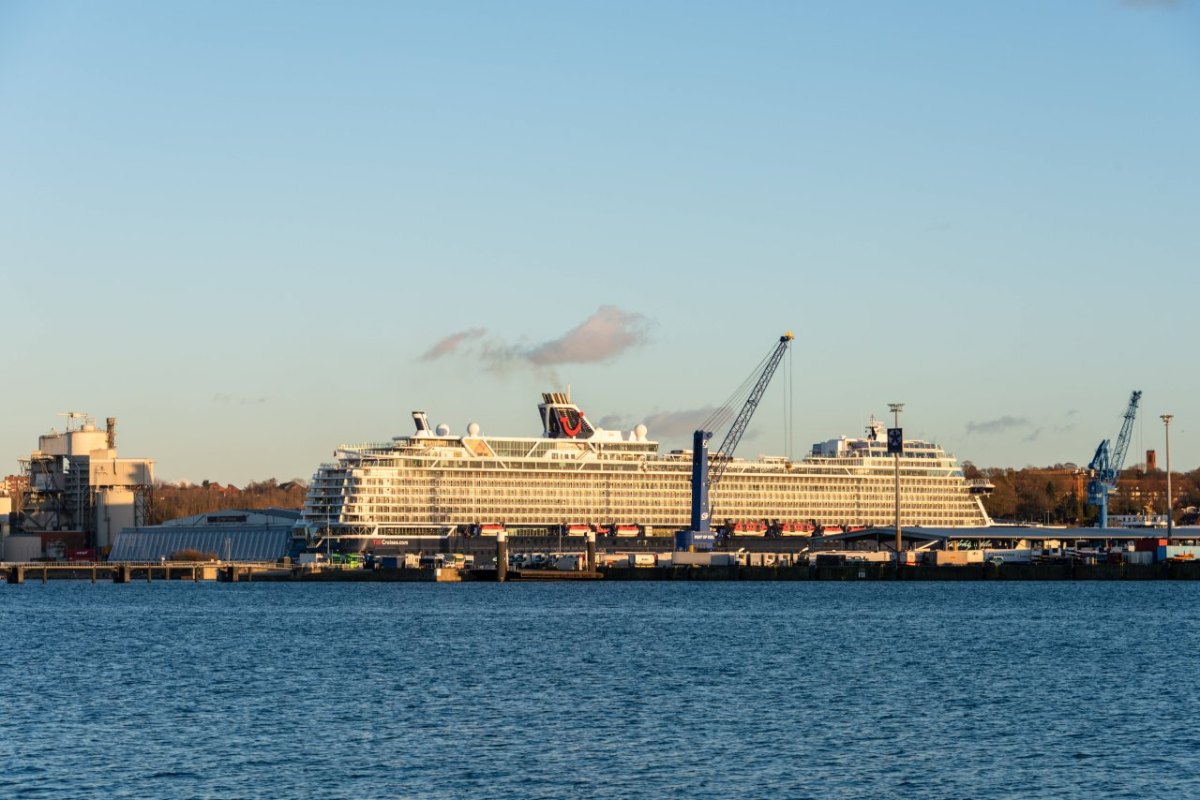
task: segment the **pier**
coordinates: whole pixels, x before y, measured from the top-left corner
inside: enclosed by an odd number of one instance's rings
[[[1051,581],[1200,580],[1200,561],[1178,561],[1147,564],[1123,563],[990,563],[963,565],[900,564],[892,562],[828,563],[801,561],[796,563],[760,564],[677,564],[662,566],[602,565],[593,570],[515,569],[434,567],[374,569],[284,565],[276,563],[211,564],[170,563],[71,563],[35,562],[0,565],[0,575],[8,584],[45,583],[51,580],[103,581],[118,584],[147,583],[158,581],[213,581],[226,583],[333,582],[392,583],[417,582],[446,583],[478,582],[539,583],[558,581]]]
[[[50,580],[89,580],[93,583],[102,580],[118,584],[175,580],[194,581],[226,581],[253,580],[256,575],[263,575],[286,568],[277,563],[165,562],[47,562],[0,563],[0,575],[10,584],[23,584],[30,580],[45,584]]]

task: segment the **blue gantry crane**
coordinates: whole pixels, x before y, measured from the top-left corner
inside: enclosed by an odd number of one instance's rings
[[[732,405],[732,400],[712,415],[702,428],[694,431],[692,470],[691,511],[690,530],[676,532],[676,550],[712,550],[716,540],[711,524],[710,493],[718,484],[732,458],[733,453],[746,430],[755,411],[789,344],[794,338],[792,332],[786,332],[779,340],[775,347],[742,385],[751,385],[750,392],[715,454],[709,459],[708,441],[713,436],[709,423],[724,417]]]
[[[1133,424],[1142,392],[1134,390],[1131,395],[1122,426],[1112,453],[1108,452],[1110,440],[1106,439],[1100,443],[1092,460],[1088,466],[1087,503],[1099,508],[1099,528],[1108,528],[1108,496],[1115,492],[1123,464],[1130,442]]]

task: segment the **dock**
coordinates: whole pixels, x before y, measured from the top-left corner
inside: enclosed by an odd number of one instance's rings
[[[276,563],[246,562],[235,563],[175,561],[141,562],[109,562],[41,561],[41,562],[0,563],[0,576],[9,584],[23,584],[30,580],[46,583],[50,580],[89,580],[93,583],[102,580],[118,584],[175,580],[194,581],[226,581],[253,580],[281,570],[281,565]]]
[[[205,564],[185,563],[101,563],[37,562],[0,564],[0,578],[11,585],[62,580],[100,581],[122,584],[176,581],[239,583],[308,582],[319,583],[453,583],[476,582],[539,583],[562,581],[1042,581],[1200,580],[1200,560],[1147,563],[990,563],[963,565],[897,564],[889,561],[833,564],[803,562],[770,566],[738,564],[705,565],[697,564],[647,567],[604,564],[593,570],[508,569],[502,580],[496,569],[457,569],[452,567],[383,569],[339,568],[284,565],[274,563]]]

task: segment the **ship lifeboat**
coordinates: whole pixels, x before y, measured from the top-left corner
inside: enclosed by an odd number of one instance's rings
[[[780,526],[780,535],[788,537],[803,536],[810,536],[813,531],[813,526],[809,523],[785,523]]]
[[[767,527],[764,523],[758,522],[737,522],[733,524],[732,533],[736,536],[761,537],[765,536],[767,531]]]
[[[480,527],[480,536],[495,536],[502,532],[505,532],[505,527],[501,524],[482,524]]]
[[[585,536],[592,530],[589,526],[582,524],[571,524],[566,526],[565,533],[569,536]]]
[[[617,537],[628,538],[633,538],[638,536],[640,532],[638,527],[635,525],[616,525],[615,532]]]
[[[830,526],[823,526],[822,530],[822,534],[827,536],[830,535],[840,534],[844,532],[843,526],[838,525],[834,525]]]
[[[607,525],[601,525],[594,528],[597,535],[602,536],[609,536],[612,532],[612,527]]]

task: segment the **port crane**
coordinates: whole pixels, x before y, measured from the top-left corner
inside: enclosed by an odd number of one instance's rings
[[[730,413],[734,402],[733,397],[694,432],[691,483],[691,512],[690,529],[676,533],[676,550],[711,550],[716,540],[711,524],[710,492],[718,485],[755,411],[783,356],[794,337],[790,331],[781,336],[775,347],[743,383],[742,387],[751,386],[749,394],[712,459],[709,458],[708,440],[713,436],[712,429]],[[738,397],[743,389],[739,388],[733,396]]]
[[[1110,456],[1109,448],[1110,440],[1105,439],[1100,443],[1092,460],[1088,466],[1087,503],[1099,508],[1099,528],[1103,529],[1108,527],[1108,498],[1115,490],[1130,442],[1133,424],[1142,392],[1135,389],[1132,393],[1123,418],[1123,423],[1114,448]]]

